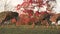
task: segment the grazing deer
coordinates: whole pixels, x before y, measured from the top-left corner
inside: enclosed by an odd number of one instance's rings
[[[0,15],[0,23],[1,25],[5,23],[3,22],[5,22],[14,18],[15,18],[17,22],[18,13],[17,12],[7,11],[3,11],[5,12],[1,12]]]

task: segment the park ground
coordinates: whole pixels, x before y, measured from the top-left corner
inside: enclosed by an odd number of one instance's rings
[[[30,25],[23,25],[16,27],[18,26],[13,25],[9,25],[9,27],[7,24],[6,26],[0,27],[0,34],[60,34],[60,26],[48,26],[50,27],[42,26],[37,26],[33,27]]]

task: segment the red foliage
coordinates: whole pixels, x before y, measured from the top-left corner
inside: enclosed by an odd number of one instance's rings
[[[16,7],[16,10],[20,10],[21,7],[25,7],[29,6],[29,2],[24,2],[20,5],[19,3]]]
[[[34,10],[26,10],[22,12],[28,13],[29,16],[32,16],[34,12],[32,11]]]
[[[33,0],[29,0],[29,3],[32,3]]]
[[[25,22],[25,24],[28,24],[30,20],[29,18],[25,18],[24,17],[23,22]]]
[[[29,17],[30,16],[34,15],[33,14],[33,10],[28,10]]]
[[[31,22],[34,22],[35,20],[34,16],[33,18],[30,18]]]
[[[40,12],[36,11],[35,16],[39,16],[40,14]]]
[[[28,7],[29,6],[29,2],[23,2],[21,5],[21,7]]]
[[[12,23],[16,23],[16,19],[14,18],[12,19],[11,20]]]
[[[21,14],[20,17],[19,22],[18,20],[19,24],[23,24],[21,25],[25,24],[28,24],[30,20],[29,16],[24,14]]]
[[[19,3],[16,8],[16,10],[19,10],[21,6]]]
[[[16,26],[20,26],[21,24],[21,23],[19,19],[16,23]]]
[[[43,14],[48,14],[46,11],[44,12],[40,12],[40,14],[45,15]]]

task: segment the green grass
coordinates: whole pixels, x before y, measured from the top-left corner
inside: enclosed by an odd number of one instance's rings
[[[0,34],[60,34],[60,26],[54,27],[56,26],[49,26],[47,29],[46,26],[36,26],[33,28],[32,29],[31,25],[26,26],[28,25],[23,25],[18,27],[14,26],[8,27],[9,26],[0,27]]]

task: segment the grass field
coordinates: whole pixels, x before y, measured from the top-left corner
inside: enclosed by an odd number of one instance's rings
[[[31,25],[22,25],[18,27],[14,26],[8,26],[0,27],[0,34],[60,34],[60,26],[55,27],[57,26],[49,26],[47,29],[46,26],[36,26],[33,28],[32,29]]]

